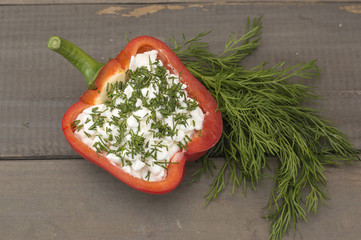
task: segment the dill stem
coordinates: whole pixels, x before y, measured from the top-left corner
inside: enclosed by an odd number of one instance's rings
[[[290,228],[295,233],[296,224],[298,220],[306,220],[307,213],[311,211],[316,213],[319,203],[326,204],[328,197],[325,192],[327,180],[324,173],[326,165],[335,164],[355,160],[360,160],[358,156],[359,152],[350,144],[346,136],[319,115],[317,110],[306,107],[302,103],[322,98],[312,91],[312,87],[302,84],[302,80],[318,78],[319,69],[314,61],[288,67],[282,62],[267,68],[265,63],[247,70],[242,66],[241,61],[255,50],[259,42],[262,26],[261,18],[254,20],[252,24],[247,20],[247,33],[242,36],[231,35],[226,42],[224,51],[217,55],[210,52],[208,44],[201,40],[206,34],[202,33],[187,41],[183,36],[183,41],[179,44],[173,39],[174,50],[189,70],[211,93],[215,97],[223,118],[223,132],[221,140],[202,159],[202,167],[194,174],[194,179],[198,179],[202,173],[213,173],[211,157],[223,157],[226,161],[214,176],[210,188],[205,195],[207,205],[212,200],[216,200],[219,194],[225,189],[228,182],[232,185],[232,193],[243,184],[245,192],[248,183],[253,190],[265,175],[263,169],[269,166],[268,162],[270,158],[277,158],[277,171],[273,173],[274,184],[271,190],[266,218],[271,224],[269,240],[281,240]]]

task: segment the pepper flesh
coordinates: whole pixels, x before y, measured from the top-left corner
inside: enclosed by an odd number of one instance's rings
[[[222,119],[220,111],[217,108],[217,103],[211,94],[188,70],[172,50],[163,42],[155,38],[148,36],[141,36],[130,41],[122,51],[118,55],[116,59],[111,59],[105,66],[101,68],[94,82],[97,89],[93,90],[87,90],[79,100],[79,101],[70,107],[65,114],[62,121],[62,129],[67,140],[74,150],[87,160],[101,167],[128,185],[138,190],[149,193],[156,194],[161,194],[169,192],[179,185],[184,175],[186,161],[193,161],[199,158],[207,152],[210,148],[216,144],[222,133]],[[131,56],[151,50],[158,50],[158,59],[162,61],[164,66],[172,73],[181,76],[180,81],[187,86],[186,89],[188,96],[195,99],[205,115],[201,133],[195,133],[193,138],[188,144],[187,150],[184,149],[176,153],[171,159],[171,164],[168,164],[166,178],[160,181],[150,182],[130,175],[122,170],[120,166],[112,162],[103,155],[98,153],[86,145],[74,135],[73,123],[77,117],[84,109],[103,102],[102,94],[106,89],[107,83],[112,82],[117,80],[124,81],[125,77],[125,73],[129,66]]]

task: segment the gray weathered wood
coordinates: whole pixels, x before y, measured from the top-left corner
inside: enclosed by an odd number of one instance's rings
[[[47,161],[36,160],[32,161],[0,161],[0,230],[2,239],[36,239],[40,240],[55,239],[204,239],[212,240],[225,239],[268,239],[269,223],[261,217],[266,213],[262,209],[268,201],[268,195],[272,184],[270,180],[266,180],[259,186],[257,192],[249,191],[246,199],[238,191],[233,197],[229,189],[222,194],[217,201],[206,207],[202,198],[208,188],[209,180],[205,178],[194,184],[188,184],[192,173],[199,167],[193,163],[188,164],[187,173],[184,180],[178,188],[169,194],[157,196],[145,194],[129,188],[119,181],[97,167],[84,160],[69,160]],[[360,179],[361,163],[353,166],[343,166],[339,168],[328,168],[326,174],[329,179],[329,193],[332,197],[328,206],[321,206],[317,215],[311,214],[307,223],[299,222],[294,240],[308,239],[329,240],[356,240],[361,234],[361,211],[359,202],[361,201],[361,183]],[[292,240],[292,233],[283,239]]]
[[[201,4],[214,4],[237,3],[302,3],[319,3],[324,2],[328,3],[332,2],[339,3],[341,2],[350,3],[350,2],[355,3],[361,2],[360,0],[355,0],[351,1],[347,0],[290,0],[259,0],[255,1],[249,0],[233,0],[229,1],[217,0],[165,0],[110,0],[103,1],[99,0],[0,0],[0,5],[23,5],[48,4],[46,5],[53,4],[57,4],[55,5],[62,4],[157,4],[168,3],[175,4],[179,3],[184,4],[182,3]]]
[[[73,67],[60,57],[46,48],[46,41],[50,35],[59,35],[72,41],[100,61],[105,61],[110,57],[114,57],[126,44],[126,35],[130,38],[140,35],[151,35],[164,40],[171,36],[180,37],[183,32],[188,36],[194,36],[200,32],[212,29],[215,31],[207,38],[215,52],[220,51],[227,37],[230,32],[244,33],[246,18],[264,16],[264,30],[262,43],[256,53],[245,61],[245,65],[251,67],[266,61],[272,64],[285,60],[290,65],[315,59],[323,70],[319,81],[310,81],[306,84],[315,86],[317,91],[327,96],[329,100],[317,103],[314,107],[324,109],[323,115],[332,120],[351,140],[357,148],[361,148],[360,109],[356,107],[361,105],[359,76],[361,75],[360,60],[361,46],[359,41],[361,34],[360,15],[347,10],[346,4],[227,4],[217,5],[207,4],[195,6],[184,4],[177,8],[170,8],[166,5],[155,5],[164,7],[159,9],[153,5],[119,5],[115,8],[111,5],[56,5],[0,6],[0,40],[0,80],[2,85],[0,99],[0,154],[0,158],[65,157],[76,157],[62,135],[60,124],[65,111],[84,91],[85,83],[82,77]]]
[[[220,51],[229,32],[244,33],[246,16],[255,17],[264,16],[264,30],[262,43],[258,51],[244,62],[246,66],[252,67],[266,60],[271,65],[284,60],[290,65],[315,59],[323,70],[319,81],[310,80],[305,83],[316,87],[315,91],[329,98],[312,106],[325,110],[321,113],[347,134],[356,148],[361,149],[361,97],[360,64],[361,48],[360,1],[306,1],[291,3],[286,0],[277,2],[262,0],[254,4],[239,0],[242,4],[228,3],[216,4],[190,0],[181,1],[152,1],[107,0],[105,5],[98,0],[46,0],[14,1],[0,0],[0,160],[0,238],[16,240],[25,239],[201,239],[268,239],[269,223],[261,217],[267,212],[261,208],[266,205],[272,185],[271,180],[265,180],[257,186],[257,191],[249,190],[246,199],[238,191],[233,197],[229,187],[215,202],[204,208],[203,196],[209,188],[210,180],[204,177],[197,184],[188,184],[192,174],[200,167],[195,163],[188,163],[185,179],[175,191],[161,196],[148,195],[129,188],[106,172],[79,157],[67,144],[61,132],[61,119],[65,111],[84,91],[85,83],[79,73],[59,56],[47,50],[46,43],[49,36],[58,35],[73,41],[101,62],[115,56],[126,43],[125,36],[152,35],[163,40],[171,36],[181,37],[182,32],[191,37],[202,31],[213,29],[213,33],[207,38],[215,52]],[[327,167],[329,205],[320,207],[317,215],[310,214],[307,224],[302,222],[297,225],[295,240],[307,239],[330,240],[350,240],[359,239],[361,234],[361,180],[361,163],[335,168]],[[292,239],[292,235],[288,235],[285,240]],[[223,160],[218,159],[218,167]]]

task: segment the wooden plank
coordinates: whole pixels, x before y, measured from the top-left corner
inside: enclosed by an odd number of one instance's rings
[[[122,8],[110,9],[111,5],[54,5],[0,6],[0,70],[1,76],[0,113],[0,159],[19,158],[34,158],[73,157],[77,156],[68,145],[62,135],[60,122],[65,111],[84,91],[85,85],[81,75],[69,64],[59,56],[46,49],[46,41],[50,35],[59,35],[72,41],[100,61],[105,61],[110,57],[114,57],[126,44],[125,36],[132,38],[139,35],[151,35],[164,40],[171,36],[181,37],[182,32],[192,37],[200,32],[214,29],[213,33],[207,38],[215,52],[219,52],[230,32],[244,33],[246,18],[264,16],[264,30],[262,43],[258,51],[245,61],[245,65],[251,67],[266,61],[272,64],[285,60],[291,65],[301,62],[316,59],[323,70],[319,81],[311,81],[306,84],[316,86],[316,91],[326,94],[329,100],[318,103],[313,107],[325,109],[323,114],[333,121],[349,136],[356,147],[361,149],[360,120],[360,110],[354,106],[361,106],[360,90],[361,83],[358,79],[361,74],[359,65],[361,49],[359,42],[361,36],[360,15],[346,10],[344,4],[230,4],[214,5],[210,4],[195,6],[184,4],[179,8],[169,8],[166,4],[163,8],[155,9],[153,5],[121,5]]]
[[[60,4],[165,4],[163,3],[180,4],[188,3],[195,4],[212,4],[247,3],[296,3],[300,4],[305,3],[331,3],[329,2],[339,3],[343,2],[348,3],[352,2],[353,3],[357,3],[361,2],[361,0],[355,0],[351,1],[347,0],[294,0],[259,0],[255,1],[245,0],[234,0],[230,1],[216,0],[132,0],[108,0],[104,1],[98,0],[0,0],[0,5],[44,5],[44,4],[48,5],[53,4],[59,5]]]
[[[166,195],[148,195],[132,189],[100,169],[84,160],[33,160],[31,161],[2,161],[0,165],[0,231],[3,239],[35,239],[39,240],[52,239],[183,239],[267,239],[269,232],[269,223],[261,217],[266,213],[261,209],[266,205],[272,183],[268,179],[259,185],[256,192],[249,190],[246,198],[238,192],[233,197],[229,188],[216,201],[204,208],[205,202],[202,198],[209,186],[210,181],[205,177],[195,184],[188,184],[192,174],[199,166],[194,163],[188,164],[185,179],[177,189]],[[337,168],[327,168],[326,175],[329,179],[329,194],[331,198],[328,206],[321,206],[317,215],[310,214],[307,223],[299,222],[294,240],[308,239],[331,240],[357,240],[361,234],[361,210],[360,206],[361,196],[360,192],[361,186],[360,176],[361,164],[351,166],[344,166]],[[290,233],[284,240],[294,239]]]

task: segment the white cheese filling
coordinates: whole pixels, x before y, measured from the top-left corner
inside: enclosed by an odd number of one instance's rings
[[[74,134],[84,143],[93,149],[99,154],[103,154],[112,162],[121,166],[124,171],[135,177],[150,181],[159,181],[165,178],[167,173],[167,167],[173,155],[182,148],[187,148],[187,144],[198,130],[200,135],[204,119],[204,114],[195,100],[189,98],[184,90],[187,86],[179,81],[179,77],[170,73],[157,58],[157,51],[153,50],[132,57],[129,65],[128,80],[125,84],[119,83],[107,86],[107,99],[105,103],[93,106],[84,110],[77,118],[74,123]]]

